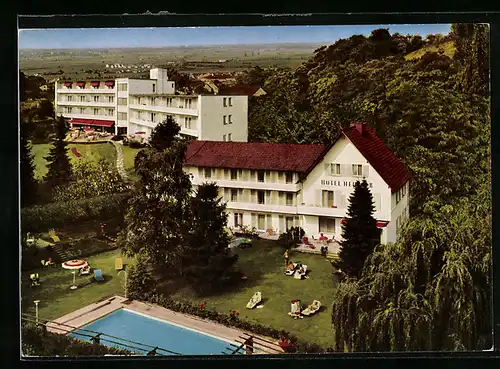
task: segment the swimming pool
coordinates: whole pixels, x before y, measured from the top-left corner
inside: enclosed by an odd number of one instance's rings
[[[228,347],[232,347],[229,341],[224,341],[196,331],[172,324],[162,320],[145,316],[122,308],[80,328],[108,334],[114,336],[140,343],[149,345],[176,352],[185,355],[222,355],[222,351],[228,352]],[[101,339],[101,343],[108,346],[115,346],[132,351],[138,354],[146,354],[151,348],[128,343],[129,345],[144,348],[144,350],[127,347],[114,343],[107,342],[106,339],[126,344],[124,341],[104,336]],[[83,340],[90,341],[90,337],[79,335],[78,332],[86,334],[91,334],[88,332],[80,331],[77,329],[67,335]],[[175,355],[158,349],[158,354],[165,355]]]

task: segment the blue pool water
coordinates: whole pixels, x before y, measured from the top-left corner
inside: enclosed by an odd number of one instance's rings
[[[208,355],[213,354],[222,355],[222,351],[229,352],[226,348],[231,347],[229,343],[209,336],[207,335],[173,325],[161,320],[150,318],[124,309],[120,309],[81,328],[103,333],[140,343],[149,345],[169,350],[185,355]],[[129,344],[121,340],[111,338],[103,335],[100,343],[109,346],[115,346],[132,351],[138,354],[147,354],[146,350],[135,349],[108,342],[104,339],[110,339],[120,343]],[[90,341],[90,337],[78,335],[78,330],[74,330],[69,336],[88,341]],[[158,354],[165,355],[174,355],[158,349]],[[133,344],[129,345],[151,350],[150,348]],[[82,332],[80,333],[92,334],[88,332]]]

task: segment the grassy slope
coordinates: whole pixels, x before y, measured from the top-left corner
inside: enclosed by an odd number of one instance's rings
[[[427,46],[413,52],[405,56],[406,60],[409,60],[421,58],[426,52],[436,52],[439,50],[443,50],[445,55],[446,55],[452,59],[455,51],[455,47],[453,41],[449,41],[449,42],[444,43],[438,47],[436,46]]]
[[[202,301],[207,301],[206,309],[214,309],[225,314],[231,309],[237,310],[240,314],[240,319],[242,319],[285,330],[303,339],[325,346],[332,346],[333,342],[331,330],[331,304],[335,287],[332,277],[332,267],[324,258],[318,255],[305,254],[296,252],[291,254],[291,261],[305,263],[310,271],[309,279],[299,280],[284,275],[284,261],[282,256],[283,250],[272,241],[255,240],[253,248],[235,251],[240,255],[238,262],[238,267],[247,274],[248,280],[242,282],[239,288],[219,295],[206,298],[197,298],[188,288],[179,289],[172,297],[179,300],[190,300],[198,303]],[[295,320],[288,315],[292,299],[301,299],[304,306],[316,299],[320,301],[324,306],[320,312],[313,316]],[[263,298],[263,308],[250,310],[245,308],[246,304],[256,291],[261,291]]]
[[[96,162],[102,157],[106,158],[112,165],[116,165],[116,151],[113,145],[109,143],[105,143],[101,144],[92,144],[88,145],[82,144],[68,144],[68,153],[70,158],[73,163],[79,160],[88,160]],[[47,172],[47,161],[43,158],[48,155],[51,145],[52,144],[39,144],[33,145],[32,152],[34,157],[35,169],[35,178],[41,179]],[[72,148],[76,148],[78,152],[83,155],[78,159],[71,151]]]
[[[99,283],[95,282],[89,283],[90,277],[86,276],[77,277],[76,281],[79,288],[74,291],[69,288],[72,283],[72,275],[71,271],[63,269],[60,264],[55,267],[45,270],[40,269],[35,271],[23,272],[21,276],[22,280],[21,290],[22,302],[21,308],[23,313],[34,314],[34,305],[31,301],[38,299],[41,301],[39,305],[39,317],[45,319],[52,320],[74,311],[108,296],[117,294],[124,295],[123,282],[124,276],[123,272],[119,277],[114,267],[115,258],[121,256],[120,251],[115,250],[86,258],[92,268],[101,269],[104,275],[105,281]],[[30,288],[28,280],[29,274],[34,272],[38,272],[40,276],[41,286],[37,288]],[[135,261],[124,257],[124,264],[131,264]]]

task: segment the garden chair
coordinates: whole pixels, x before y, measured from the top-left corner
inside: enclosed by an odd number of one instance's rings
[[[121,258],[116,258],[115,261],[115,269],[118,271],[123,270],[123,259]]]
[[[35,238],[33,234],[32,236],[32,234],[28,232],[26,238],[26,244],[29,246],[31,246],[35,244]]]
[[[89,267],[87,264],[87,267],[84,267],[79,270],[79,274],[80,276],[83,275],[89,275],[91,271],[90,265]]]
[[[99,269],[95,269],[94,272],[94,279],[97,281],[104,281],[104,278],[101,270]]]
[[[30,280],[31,284],[30,285],[31,287],[35,287],[40,286],[40,282],[38,273],[34,273],[30,275]]]

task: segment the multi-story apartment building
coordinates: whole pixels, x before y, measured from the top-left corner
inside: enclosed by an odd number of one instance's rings
[[[228,227],[250,226],[262,231],[272,228],[281,233],[293,226],[301,226],[309,236],[318,236],[322,233],[326,236],[341,240],[341,224],[347,213],[348,200],[357,179],[366,179],[373,195],[377,224],[381,231],[381,243],[395,242],[401,224],[408,216],[410,175],[406,167],[385,145],[366,124],[353,123],[350,128],[342,131],[330,146],[227,142],[193,141],[187,150],[184,169],[190,173],[195,187],[206,181],[216,181],[220,189],[220,194],[227,205]]]
[[[141,134],[147,139],[156,125],[171,116],[181,127],[181,134],[203,140],[236,141],[246,142],[248,134],[248,95],[175,95],[175,82],[168,80],[167,70],[157,68],[150,71],[150,79],[139,79],[121,78],[113,80],[99,81],[57,81],[55,90],[56,114],[68,118],[71,125],[85,125],[98,127],[116,134]]]

